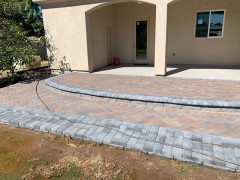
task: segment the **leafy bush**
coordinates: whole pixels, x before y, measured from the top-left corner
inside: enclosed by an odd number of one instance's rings
[[[29,64],[35,61],[37,55],[36,42],[31,40],[26,36],[40,36],[44,35],[43,25],[41,11],[38,5],[34,4],[31,0],[1,0],[0,5],[0,71],[4,71],[9,70],[11,75],[14,75],[17,66],[22,66],[25,64]]]

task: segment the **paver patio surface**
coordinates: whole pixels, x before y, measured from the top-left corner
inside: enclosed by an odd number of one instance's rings
[[[107,101],[99,99],[85,98],[67,94],[55,91],[47,87],[42,80],[39,85],[39,93],[41,97],[53,111],[60,113],[77,115],[81,115],[112,120],[116,120],[150,125],[154,125],[173,129],[177,129],[207,134],[211,134],[229,137],[238,138],[240,139],[240,114],[236,113],[218,112],[212,112],[172,108],[135,104]],[[36,82],[33,82],[29,84],[19,84],[6,88],[0,90],[0,104],[12,105],[20,107],[30,108],[47,111],[46,109],[37,97],[35,90]]]
[[[78,73],[72,73],[67,75],[55,78],[53,81],[61,84],[74,87],[105,91],[125,93],[132,94],[138,94],[160,96],[174,97],[185,98],[202,99],[221,100],[240,100],[240,81],[233,81],[211,80],[189,79],[174,78],[152,77],[127,76],[105,75],[101,75]]]

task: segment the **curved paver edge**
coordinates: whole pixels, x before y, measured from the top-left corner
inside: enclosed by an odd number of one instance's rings
[[[132,94],[115,92],[105,91],[96,90],[90,89],[80,88],[69,86],[62,84],[54,82],[53,79],[63,76],[71,74],[70,72],[69,74],[65,74],[58,76],[49,78],[43,81],[46,85],[58,90],[63,91],[70,93],[87,95],[113,99],[120,100],[131,101],[142,102],[146,104],[157,103],[163,104],[167,107],[171,107],[171,105],[176,105],[176,108],[179,104],[181,109],[186,107],[184,106],[189,106],[194,108],[199,107],[204,110],[206,109],[208,110],[221,108],[221,111],[234,112],[239,112],[240,110],[240,101],[221,100],[201,99],[184,98],[174,97],[170,97],[156,96],[146,95]]]

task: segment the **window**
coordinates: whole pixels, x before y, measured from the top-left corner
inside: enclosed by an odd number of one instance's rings
[[[195,37],[198,38],[218,37],[223,37],[224,18],[225,11],[207,11],[205,12],[199,12],[197,13],[196,24],[196,28]]]

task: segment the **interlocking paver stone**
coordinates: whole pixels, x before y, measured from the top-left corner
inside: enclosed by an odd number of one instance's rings
[[[33,129],[35,128],[33,127],[41,121],[36,121],[32,122],[31,124],[29,124],[28,128]]]
[[[128,142],[131,137],[131,133],[134,133],[132,132],[128,135],[123,135],[119,141],[118,140],[118,145],[125,147],[126,147]]]
[[[99,142],[101,142],[102,143],[104,139],[111,130],[112,129],[106,128],[104,128],[102,132],[101,131],[101,135],[100,133],[96,138],[96,141]]]
[[[174,140],[174,144],[173,142],[174,146],[182,148],[183,144],[183,140],[181,139],[175,138]]]
[[[134,149],[142,151],[144,151],[144,149],[143,148],[146,142],[145,140],[139,139],[138,139],[134,147]]]
[[[140,132],[142,132],[143,128],[143,125],[141,124],[137,124],[135,127],[135,131]]]
[[[129,130],[135,130],[136,124],[130,123],[129,124],[127,128]]]
[[[166,132],[166,136],[169,137],[175,137],[175,133],[174,130],[170,129],[169,128]]]
[[[79,136],[80,133],[77,132],[82,131],[80,132],[84,131],[84,132],[87,130],[83,129],[82,128],[87,125],[82,125],[82,127],[75,127],[73,128],[69,131],[68,135],[72,137],[83,138],[82,133],[80,137]],[[77,135],[75,134],[78,133]]]
[[[180,159],[182,155],[182,149],[175,147],[173,147],[172,150],[172,156],[175,158]]]
[[[116,135],[117,131],[113,130],[111,130],[105,137],[103,140],[103,143],[108,144],[110,144],[112,138]]]
[[[24,124],[28,121],[32,121],[26,118],[17,124],[19,125],[17,126],[21,127],[25,127]],[[35,124],[34,128],[35,130],[35,126],[36,126]]]
[[[76,126],[77,125],[73,124],[71,125],[67,128],[64,130],[63,131],[64,136],[65,135],[70,135],[68,134],[72,131],[71,130],[75,128]]]
[[[123,135],[123,134],[119,132],[118,131],[112,139],[111,139],[110,143],[115,145],[119,145],[119,142]]]
[[[184,133],[185,132],[176,130],[175,133],[175,138],[182,139],[184,139]]]
[[[173,145],[174,139],[173,137],[166,136],[165,143],[168,145]]]
[[[149,134],[147,138],[149,141],[156,141],[157,137],[157,135],[153,134]]]
[[[146,134],[150,133],[151,126],[144,126],[142,130],[142,133],[148,133]]]
[[[71,131],[74,131],[75,136],[73,137],[83,139],[85,137],[84,134],[91,126],[92,125],[86,125],[84,126],[79,130],[78,128],[71,129],[73,130]]]
[[[56,133],[62,135],[64,131],[65,130],[69,127],[66,125],[64,126],[62,126],[57,129],[56,128]]]
[[[46,127],[50,125],[52,123],[44,123],[40,126],[40,130],[44,132],[47,132]]]
[[[51,128],[50,132],[56,134],[58,129],[63,126],[60,125],[56,125],[52,128]]]
[[[213,143],[212,136],[210,135],[206,135],[204,134],[202,138],[202,142],[205,143],[211,143],[209,144]]]
[[[183,141],[183,148],[192,149],[193,149],[193,142],[189,141]]]
[[[222,147],[217,146],[213,146],[213,152],[214,156],[218,157],[219,158],[225,157],[224,156],[224,152]]]
[[[240,131],[239,118],[240,120],[239,114],[235,113],[209,112],[207,113],[203,111],[170,108],[155,106],[151,106],[105,101],[101,99],[91,99],[80,97],[70,94],[64,94],[58,91],[54,91],[51,89],[46,87],[43,82],[40,82],[38,89],[40,97],[46,102],[50,109],[54,109],[56,113],[76,115],[80,116],[84,115],[88,117],[87,119],[92,117],[111,120],[120,120],[124,122],[129,122],[147,125],[151,125],[188,131],[192,131],[198,133],[212,134],[237,138],[240,138],[239,129]],[[46,107],[42,103],[36,96],[35,87],[36,83],[34,82],[29,84],[19,84],[6,88],[0,90],[0,103],[7,105],[13,105],[19,108],[15,111],[20,111],[27,115],[31,112],[35,111],[35,115],[40,115],[41,112],[46,117],[50,118],[55,116],[46,111]],[[32,109],[23,111],[22,107],[30,108]],[[45,110],[43,112],[38,110]],[[23,96],[19,96],[20,93]]]
[[[186,161],[192,161],[192,152],[188,150],[182,149],[182,151],[181,160]]]
[[[224,155],[226,159],[227,160],[234,163],[237,163],[237,160],[233,149],[227,148],[223,148],[224,154]],[[226,167],[234,169],[236,169],[239,167],[233,164],[227,163],[226,163]]]
[[[221,158],[225,160],[229,159],[239,163],[239,158],[238,151],[240,148],[240,141],[230,137],[240,138],[240,127],[239,123],[240,117],[239,113],[223,112],[213,112],[199,111],[197,107],[186,109],[167,108],[168,104],[163,107],[154,105],[133,104],[129,103],[112,101],[108,98],[104,99],[93,98],[93,93],[105,96],[110,94],[105,90],[112,90],[111,77],[107,76],[102,76],[103,79],[99,80],[97,76],[93,80],[94,76],[84,75],[85,80],[81,86],[85,86],[83,91],[79,91],[78,87],[70,87],[74,85],[70,83],[66,90],[77,92],[84,92],[87,96],[78,96],[60,91],[56,91],[45,86],[43,82],[40,82],[38,89],[40,97],[46,102],[50,109],[56,111],[55,115],[46,111],[46,109],[36,96],[35,88],[36,82],[28,84],[19,84],[2,89],[0,89],[0,122],[7,124],[17,125],[26,128],[33,128],[38,130],[67,135],[72,135],[73,137],[100,142],[110,145],[121,146],[171,158],[174,157],[183,160],[191,161],[224,168],[237,169],[236,165],[227,163],[217,159],[191,151],[198,151]],[[133,90],[131,86],[119,82],[120,87],[116,84],[118,90],[110,96],[113,97],[123,98],[134,101],[132,97],[138,100],[146,100],[149,94],[153,103],[160,101],[172,103],[185,103],[190,105],[194,103],[203,105],[216,103],[216,100],[220,100],[224,98],[220,105],[237,105],[234,101],[239,95],[239,89],[234,87],[238,83],[234,82],[210,81],[196,81],[202,86],[196,91],[194,81],[188,80],[179,80],[175,82],[173,79],[163,78],[150,79],[147,82],[142,79],[127,77],[131,82],[137,81],[138,85],[142,86],[146,82],[150,83],[149,88],[136,88],[139,89],[132,94],[138,94],[131,97],[128,93]],[[89,80],[97,81],[101,82],[99,92],[88,90],[90,84]],[[166,90],[166,82],[174,86],[178,84],[176,91],[180,86],[185,92],[181,94],[172,90]],[[215,89],[217,84],[221,87],[227,87],[227,93],[231,91],[231,97],[225,94],[223,88],[217,93]],[[177,98],[167,97],[168,93],[176,95]],[[122,134],[114,130],[115,128],[131,136]],[[50,83],[61,88],[61,85],[54,83],[49,80]],[[101,127],[96,126],[97,124],[111,127],[113,128]],[[63,117],[67,118],[77,123],[66,121]],[[152,88],[156,85],[152,82],[155,81],[159,88]],[[212,85],[214,93],[208,90]],[[87,123],[96,124],[93,126],[87,125]],[[162,144],[167,142],[170,146]],[[79,125],[82,121],[86,124]],[[165,85],[159,85],[159,81]],[[188,101],[191,96],[192,101]],[[107,77],[109,81],[105,81]],[[217,95],[221,93],[221,97]],[[206,96],[209,100],[205,100]],[[178,148],[182,146],[184,149]],[[235,158],[231,154],[235,154]]]
[[[222,138],[221,138],[217,136],[212,136],[212,140],[213,144],[220,145],[221,147],[222,143]]]
[[[156,141],[160,143],[164,143],[166,139],[166,135],[164,134],[158,136],[157,137]]]
[[[192,153],[192,160],[197,163],[203,163],[203,155],[199,153],[193,152]],[[197,151],[200,152],[202,151]]]
[[[161,155],[162,153],[163,144],[158,143],[154,143],[153,148],[153,153],[157,155]]]
[[[199,80],[171,78],[167,78],[139,77],[135,77],[127,76],[128,84],[120,82],[126,80],[126,76],[123,77],[118,75],[116,79],[114,75],[99,75],[76,73],[72,73],[67,75],[58,77],[51,78],[45,81],[49,86],[68,91],[76,92],[86,94],[91,97],[93,95],[95,96],[114,97],[112,94],[117,92],[118,99],[115,100],[122,102],[127,100],[124,99],[131,99],[131,103],[132,102],[139,104],[146,104],[149,102],[157,101],[162,102],[169,102],[164,104],[165,107],[183,108],[181,104],[188,105],[213,106],[230,107],[240,107],[240,102],[237,101],[233,102],[235,99],[229,97],[233,97],[229,95],[227,99],[222,99],[224,93],[227,94],[229,93],[229,88],[234,91],[236,91],[235,97],[239,97],[235,84],[239,82],[232,83],[231,81],[207,80]],[[215,86],[222,86],[221,91],[216,91]],[[144,80],[147,82],[151,82],[153,84],[151,86],[144,84]],[[174,94],[179,97],[172,98],[171,95]],[[171,89],[167,88],[169,87],[168,83],[171,83]],[[177,84],[175,90],[172,86]],[[179,86],[183,90],[178,91]],[[109,92],[104,91],[102,90],[109,89]],[[195,93],[198,86],[198,93]],[[157,97],[152,99],[152,96],[156,96]],[[229,86],[228,90],[225,86]],[[103,84],[104,80],[107,82]]]
[[[197,134],[192,136],[195,137],[191,140],[191,134],[184,131],[162,128],[155,128],[152,126],[145,126],[143,125],[140,127],[146,131],[138,132],[132,129],[134,123],[125,123],[124,131],[122,131],[122,122],[118,121],[114,123],[110,123],[106,120],[94,118],[81,118],[86,119],[85,123],[73,123],[67,119],[57,120],[59,118],[53,115],[51,118],[42,118],[46,115],[40,111],[37,112],[38,115],[24,114],[29,110],[23,109],[17,112],[13,107],[8,109],[8,111],[13,113],[4,113],[4,116],[0,116],[0,121],[4,123],[3,119],[11,119],[7,122],[11,124],[17,123],[20,126],[31,129],[37,129],[41,131],[47,131],[54,133],[69,135],[76,138],[79,138],[96,142],[103,142],[110,145],[123,147],[137,150],[170,158],[176,158],[185,161],[198,163],[214,167],[240,172],[240,166],[236,165],[240,160],[240,149],[232,149],[235,145],[239,143],[239,140],[217,136],[209,136]],[[213,138],[215,141],[222,142],[227,145],[225,148],[205,142],[210,140],[203,140]],[[116,124],[115,128],[113,127],[101,127],[101,123],[112,126]],[[80,119],[80,117],[66,115],[65,117]],[[201,136],[204,143],[199,142]],[[131,130],[126,130],[129,124]],[[1,115],[4,111],[0,111]],[[96,125],[100,123],[100,126]],[[87,124],[88,121],[90,125]]]
[[[153,134],[157,134],[159,130],[159,127],[155,126],[152,126],[150,130],[150,133]]]
[[[194,133],[192,135],[192,140],[195,141],[202,142],[202,134]]]
[[[154,142],[146,141],[146,142],[143,147],[143,151],[148,152],[153,152],[153,148]]]
[[[172,149],[173,147],[172,146],[164,145],[163,146],[162,151],[162,155],[163,155],[169,158],[172,158]]]
[[[132,134],[132,138],[130,138],[127,144],[127,147],[130,148],[134,148],[137,141],[140,136],[140,133],[139,132],[135,132]]]
[[[90,140],[95,141],[96,141],[97,136],[104,130],[104,127],[97,127],[89,136]]]
[[[192,148],[195,150],[200,150],[201,152],[202,148],[202,143],[198,142],[193,142],[193,144]]]
[[[205,152],[213,153],[213,148],[211,144],[202,144],[202,150]]]

